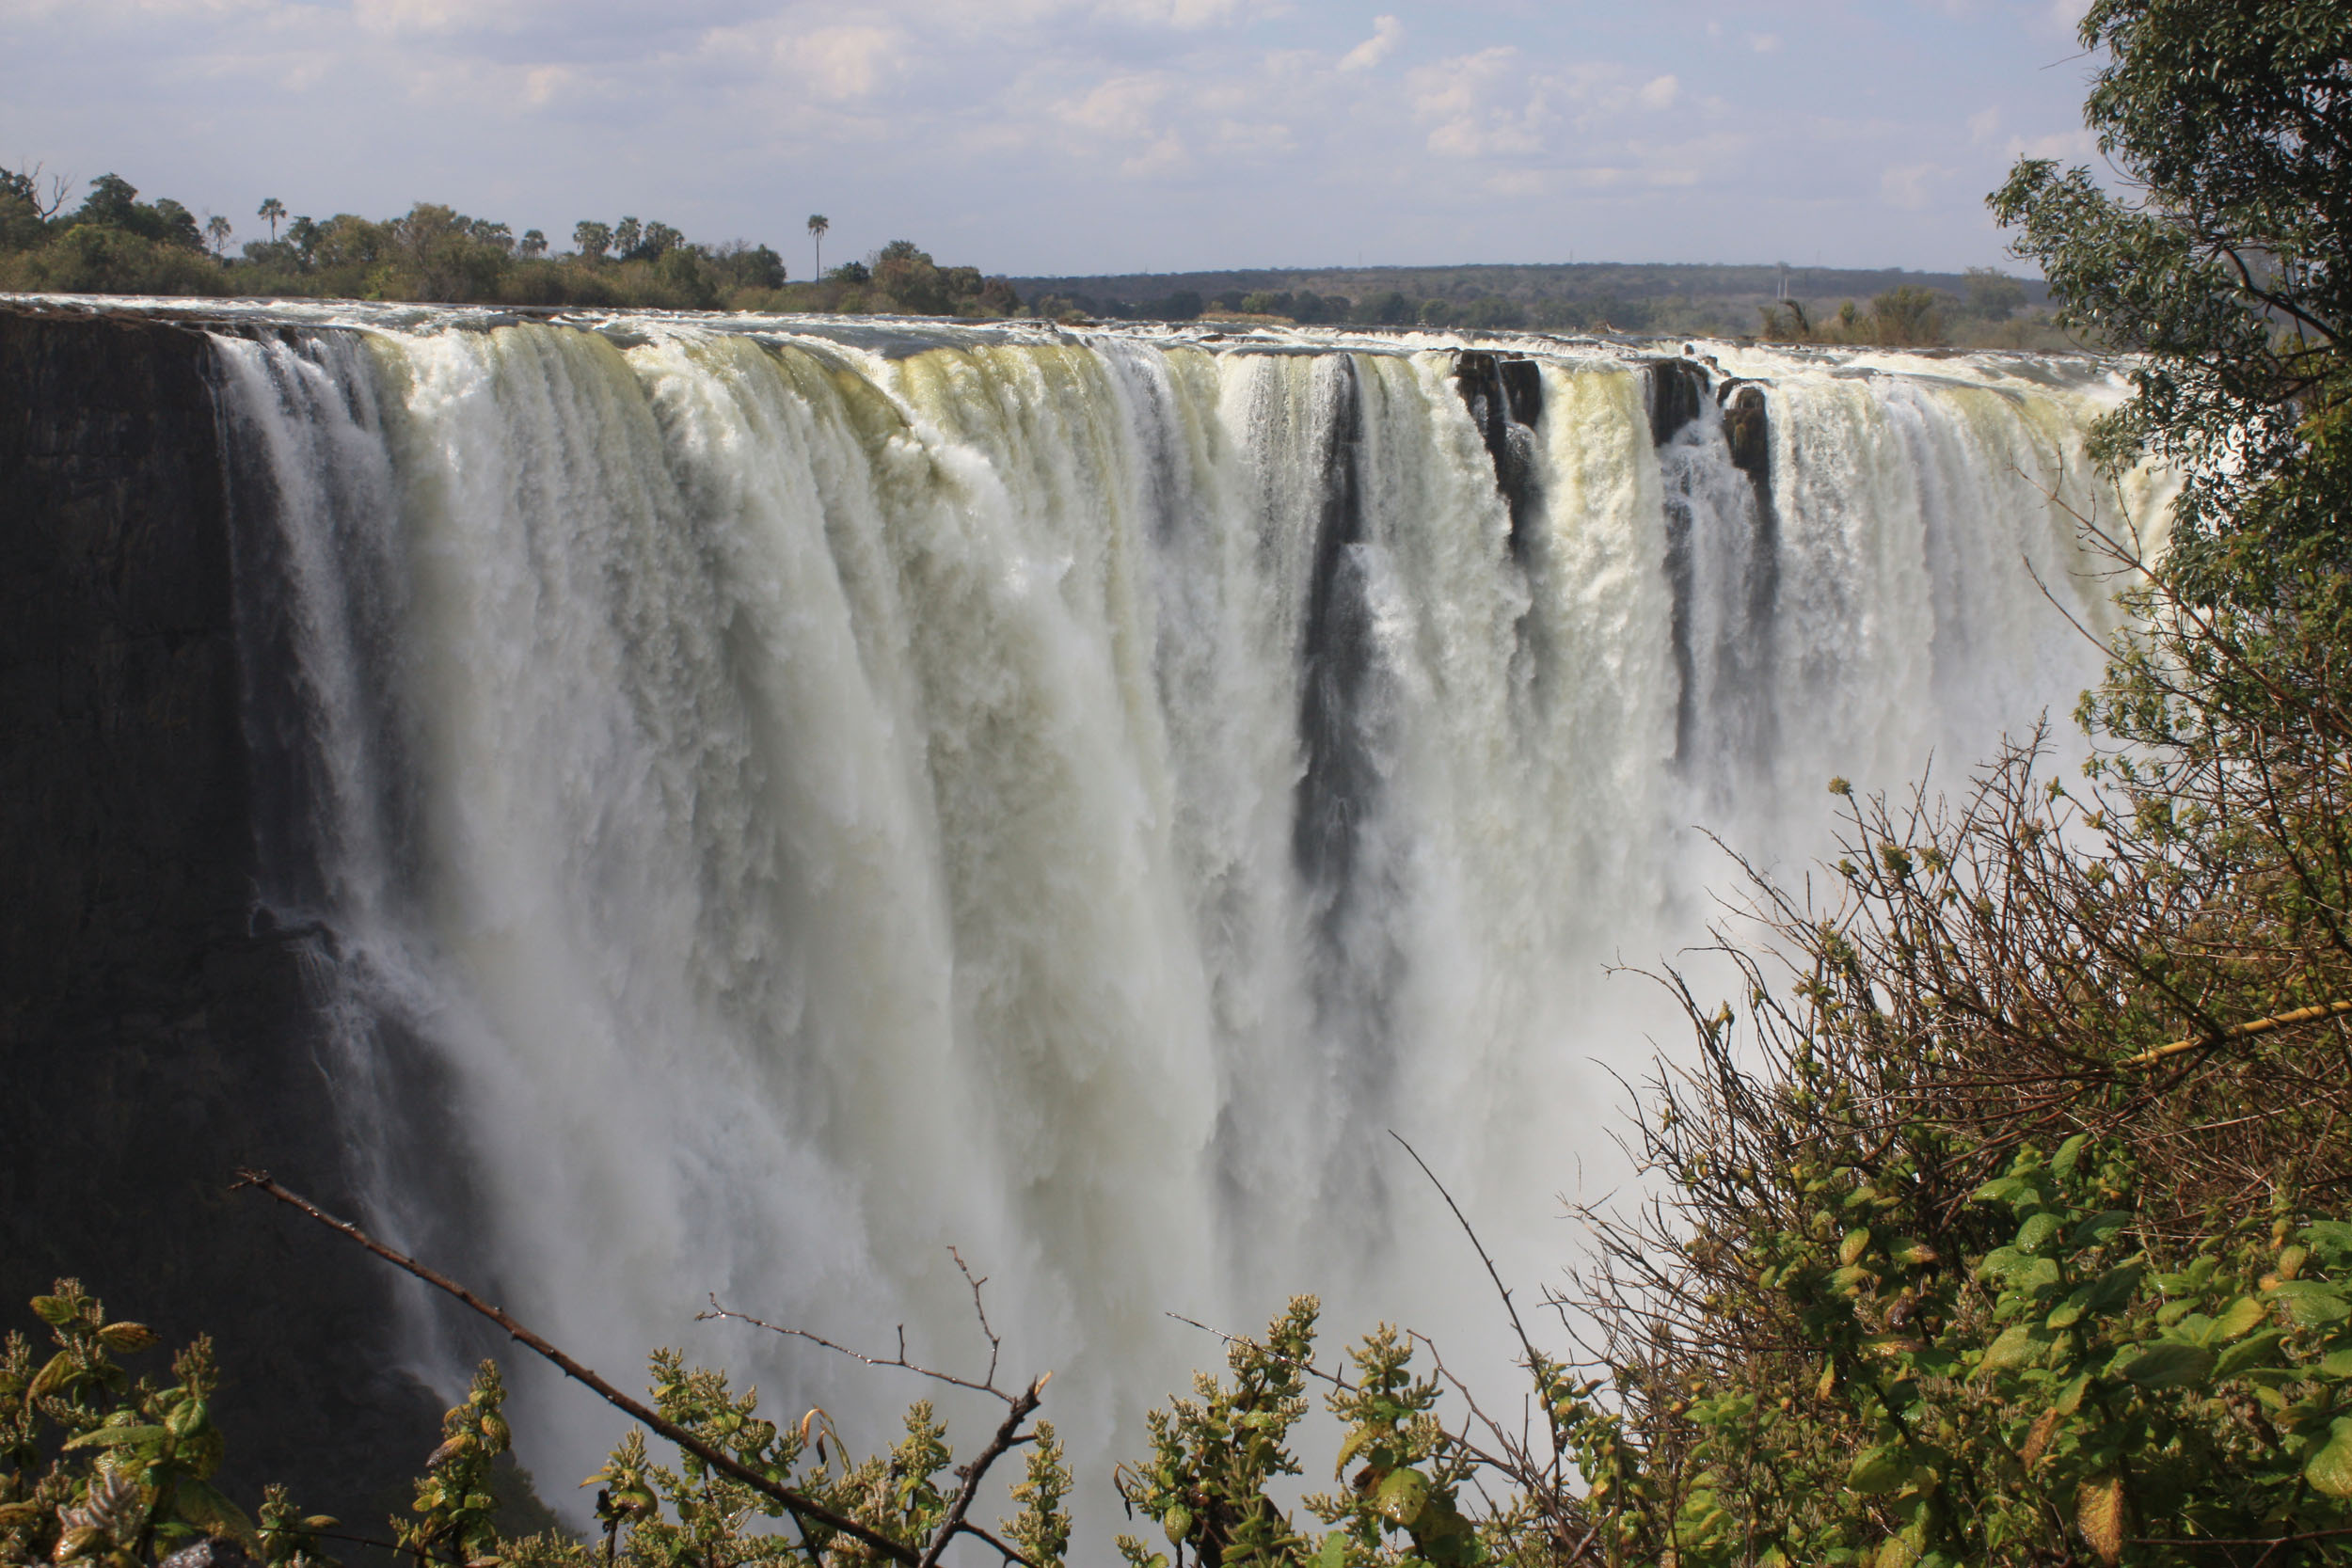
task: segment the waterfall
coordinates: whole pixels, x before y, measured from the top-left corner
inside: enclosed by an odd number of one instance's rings
[[[670,1343],[762,1384],[771,1414],[824,1404],[855,1447],[885,1446],[916,1383],[692,1317],[707,1297],[851,1342],[969,1367],[982,1351],[949,1244],[983,1274],[1011,1370],[1058,1371],[1048,1408],[1085,1466],[1140,1449],[1138,1416],[1221,1348],[1165,1314],[1248,1328],[1296,1290],[1323,1291],[1335,1334],[1401,1318],[1502,1361],[1499,1317],[1452,1218],[1386,1134],[1412,1139],[1518,1283],[1539,1286],[1575,1251],[1556,1199],[1616,1183],[1616,1079],[1678,1033],[1657,988],[1611,965],[1655,965],[1699,940],[1734,869],[1700,829],[1765,863],[1799,865],[1827,843],[1830,775],[1899,788],[1934,755],[1946,779],[2090,681],[2113,614],[2072,515],[2151,509],[2091,480],[2081,432],[2125,385],[2091,361],[1804,355],[1713,346],[1708,363],[1593,343],[614,318],[525,324],[356,308],[220,326],[215,341],[238,483],[242,609],[270,915],[323,932],[342,1111],[375,1222],[496,1289],[503,1304],[622,1383],[647,1348]],[[548,1480],[585,1474],[619,1429],[548,1379],[521,1379],[521,1454]],[[420,1312],[419,1361],[446,1385],[454,1353]]]

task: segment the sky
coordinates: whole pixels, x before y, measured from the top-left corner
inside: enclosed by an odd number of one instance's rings
[[[0,0],[0,163],[87,180],[108,170],[258,238],[264,197],[297,214],[390,216],[423,199],[547,234],[563,249],[579,219],[660,218],[698,240],[767,242],[809,276],[808,214],[827,215],[826,264],[911,238],[946,262],[1023,277],[1250,267],[1589,261],[1768,262],[1943,270],[2010,264],[1982,199],[2021,154],[2096,163],[2079,111],[2090,71],[2073,32],[2083,0],[1467,0],[1448,5],[1267,0]]]

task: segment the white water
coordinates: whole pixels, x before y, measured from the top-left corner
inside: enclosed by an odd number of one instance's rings
[[[609,332],[389,312],[220,333],[231,443],[248,467],[245,571],[256,733],[294,792],[274,821],[278,913],[336,933],[337,1078],[376,1220],[490,1281],[509,1307],[620,1381],[659,1342],[755,1377],[786,1415],[822,1402],[857,1447],[887,1443],[914,1383],[689,1320],[707,1296],[835,1337],[968,1370],[980,1354],[948,1243],[984,1272],[1013,1372],[1046,1370],[1099,1540],[1108,1461],[1141,1449],[1139,1415],[1220,1350],[1165,1313],[1248,1327],[1297,1289],[1324,1291],[1335,1334],[1402,1318],[1501,1360],[1496,1312],[1452,1221],[1386,1132],[1413,1140],[1518,1282],[1538,1286],[1575,1252],[1554,1196],[1613,1183],[1614,1080],[1678,1034],[1655,988],[1603,966],[1655,963],[1698,937],[1731,870],[1697,826],[1771,862],[1824,847],[1831,774],[1899,787],[1935,752],[1946,777],[2089,682],[2097,657],[2034,580],[2094,628],[2110,621],[2063,505],[2115,515],[2087,480],[2078,432],[2122,387],[2102,368],[2010,358],[1837,360],[1717,351],[1769,389],[1772,509],[1766,531],[1713,413],[1654,448],[1632,357],[1604,345],[1515,341],[1543,361],[1534,490],[1518,543],[1444,342],[934,330],[926,352],[852,329],[618,318]],[[524,1459],[558,1495],[617,1434],[573,1395],[530,1381],[519,1418]],[[1677,657],[1669,516],[1688,519],[1687,696]],[[453,1354],[426,1333],[417,1354],[447,1383]]]

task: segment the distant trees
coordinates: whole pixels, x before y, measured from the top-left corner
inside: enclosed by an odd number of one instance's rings
[[[165,197],[151,204],[137,201],[138,190],[118,175],[107,172],[92,182],[82,207],[68,220],[69,225],[121,230],[154,242],[193,251],[203,249],[203,236],[192,213],[177,201]]]
[[[868,311],[1001,317],[1024,308],[1011,284],[969,266],[943,265],[912,241],[895,241],[872,258],[795,284],[774,248],[746,240],[697,244],[671,224],[627,214],[616,223],[583,218],[571,230],[572,250],[556,255],[548,235],[427,201],[383,221],[343,212],[320,222],[268,197],[255,210],[268,232],[231,251],[233,226],[226,216],[201,218],[170,198],[144,200],[130,181],[109,172],[89,182],[79,209],[61,216],[66,182],[0,166],[0,290],[185,294],[223,293],[692,309]],[[829,220],[812,214],[811,241],[820,242]]]
[[[1876,295],[1872,301],[1872,314],[1881,342],[1902,345],[1931,344],[1943,340],[1943,323],[1939,295],[1929,290],[1907,284]]]
[[[1973,267],[1966,270],[1967,283],[1963,308],[1967,314],[1992,322],[2007,321],[2026,302],[2024,288],[2016,278],[1995,269]]]

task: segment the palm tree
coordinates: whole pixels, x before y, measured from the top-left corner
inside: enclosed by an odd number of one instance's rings
[[[224,253],[226,244],[232,232],[232,224],[224,216],[215,214],[210,217],[204,227],[204,234],[216,258]]]
[[[256,214],[269,223],[272,242],[275,241],[277,224],[286,216],[286,209],[279,199],[274,197],[264,199]]]
[[[807,220],[807,229],[815,247],[816,261],[815,278],[822,281],[821,254],[821,239],[830,227],[829,218],[822,214],[811,214]]]

